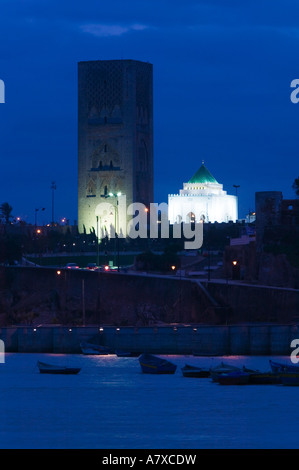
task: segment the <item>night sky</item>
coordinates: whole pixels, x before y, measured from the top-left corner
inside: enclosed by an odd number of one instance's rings
[[[295,198],[292,183],[299,174],[298,156],[299,148],[299,105],[291,102],[291,81],[299,77],[299,1],[252,0],[248,2],[217,0],[108,0],[0,0],[0,79],[4,80],[6,88],[6,104],[0,104],[0,203],[8,201],[13,207],[13,215],[21,217],[28,222],[34,222],[35,208],[45,207],[46,211],[38,213],[38,224],[51,222],[51,182],[56,180],[55,203],[55,220],[65,217],[72,223],[77,219],[77,62],[86,60],[133,59],[152,63],[154,72],[154,184],[155,202],[167,202],[169,193],[177,193],[201,165],[202,160],[213,175],[229,194],[235,194],[234,183],[239,185],[239,216],[243,217],[254,208],[255,191],[282,190],[284,198]]]

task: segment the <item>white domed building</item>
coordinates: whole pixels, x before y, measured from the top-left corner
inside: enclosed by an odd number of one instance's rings
[[[237,196],[229,195],[223,189],[223,185],[216,181],[202,161],[202,165],[188,182],[183,184],[183,189],[180,190],[179,194],[168,194],[168,217],[170,224],[185,222],[186,223],[203,221],[204,222],[227,222],[231,221],[236,222],[238,218],[238,203]]]

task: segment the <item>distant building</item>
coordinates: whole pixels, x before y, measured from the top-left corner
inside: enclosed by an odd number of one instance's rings
[[[202,162],[201,166],[198,170],[188,182],[183,184],[183,189],[181,189],[179,194],[170,194],[168,197],[168,217],[171,224],[184,222],[186,223],[203,221],[204,222],[227,222],[231,221],[236,222],[238,218],[238,204],[237,196],[229,195],[223,189],[223,185],[219,184]]]
[[[262,251],[265,240],[265,230],[271,227],[284,227],[284,231],[291,231],[293,234],[296,228],[298,231],[299,221],[299,199],[283,199],[283,195],[281,191],[266,191],[262,192],[256,192],[255,196],[256,216],[256,227],[257,247],[257,251]]]
[[[264,191],[255,193],[255,206],[256,220],[250,225],[243,225],[241,236],[230,240],[230,245],[225,247],[224,258],[224,271],[227,278],[242,279],[280,287],[289,287],[298,289],[299,285],[298,249],[299,231],[299,199],[283,199],[282,191]]]
[[[84,229],[88,232],[92,228],[100,230],[99,236],[111,233],[111,227],[119,233],[124,232],[127,224],[127,206],[134,202],[138,202],[149,205],[153,200],[153,64],[132,60],[97,60],[93,61],[79,62],[78,67],[78,229],[81,234]]]

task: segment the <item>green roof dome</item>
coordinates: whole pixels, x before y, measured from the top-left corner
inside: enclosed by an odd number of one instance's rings
[[[204,165],[204,162],[202,162],[202,165],[188,182],[189,183],[197,184],[198,183],[214,183],[218,184],[217,180],[215,179],[209,171]]]

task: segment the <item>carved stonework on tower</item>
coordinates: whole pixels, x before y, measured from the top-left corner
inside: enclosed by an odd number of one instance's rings
[[[153,72],[151,64],[133,60],[84,61],[78,64],[78,219],[79,231],[83,232],[83,226],[88,231],[96,226],[96,210],[99,211],[99,204],[109,200],[104,198],[111,193],[120,193],[125,196],[126,204],[122,203],[121,210],[125,213],[119,218],[126,224],[126,207],[133,202],[140,202],[149,205],[153,200]]]

